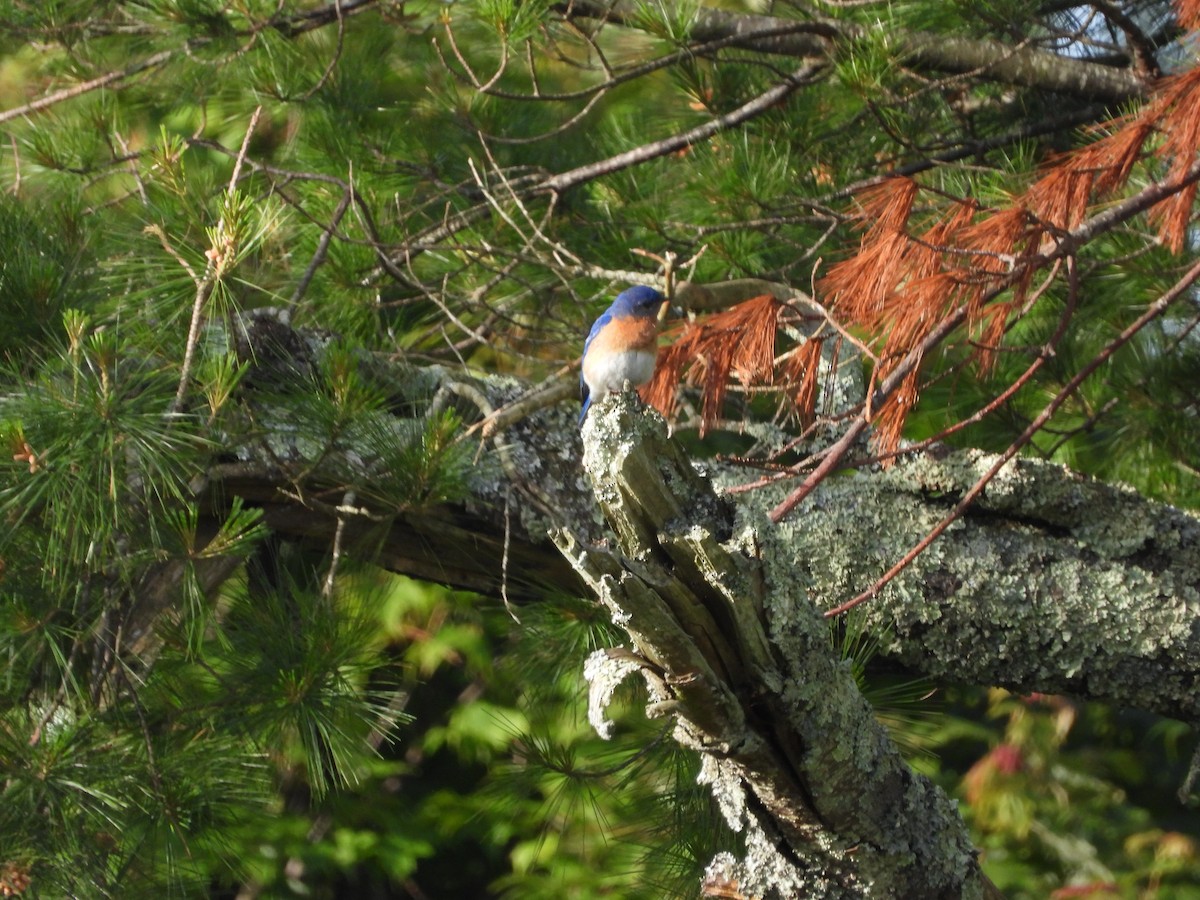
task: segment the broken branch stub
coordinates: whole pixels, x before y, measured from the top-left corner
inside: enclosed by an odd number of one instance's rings
[[[559,548],[632,640],[633,650],[600,651],[587,665],[594,705],[607,702],[613,682],[639,671],[650,686],[651,713],[676,715],[675,739],[703,754],[702,779],[710,785],[732,827],[747,832],[747,852],[742,860],[720,859],[721,879],[734,879],[743,893],[756,896],[845,898],[871,896],[984,897],[993,890],[980,871],[965,828],[951,799],[906,765],[830,644],[827,625],[787,566],[771,564],[773,529],[764,517],[747,514],[721,496],[668,436],[664,420],[630,394],[608,396],[593,407],[583,428],[584,466],[604,515],[616,534],[616,547],[587,545],[565,530],[555,535]],[[605,723],[603,710],[592,709],[592,722]]]

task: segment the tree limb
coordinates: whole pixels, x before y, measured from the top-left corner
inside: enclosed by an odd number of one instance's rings
[[[865,608],[873,625],[889,627],[888,654],[931,676],[1028,691],[1067,692],[1195,721],[1200,712],[1200,522],[1188,513],[1143,498],[1129,490],[1087,480],[1060,466],[1020,458],[1005,465],[964,516]],[[346,546],[395,571],[498,596],[505,535],[504,503],[511,490],[519,498],[534,484],[538,497],[514,505],[510,532],[508,593],[517,602],[534,602],[551,590],[580,594],[583,584],[546,537],[566,524],[584,542],[599,544],[605,533],[580,471],[581,451],[573,407],[543,408],[490,439],[503,442],[509,465],[479,467],[465,502],[410,510],[378,510],[375,519],[347,520]],[[935,446],[891,466],[824,480],[810,495],[803,514],[771,531],[772,553],[823,610],[859,593],[932,528],[996,460],[995,455]],[[209,504],[219,514],[236,494],[265,508],[268,525],[285,537],[329,543],[337,526],[337,514],[287,494],[288,480],[274,461],[250,457],[214,469]],[[396,364],[390,389],[408,382],[414,397],[429,396],[430,384],[452,377],[441,369],[412,370]],[[473,381],[497,411],[523,396],[522,387],[508,378]],[[781,501],[788,485],[736,494],[736,509],[755,516]],[[722,485],[744,480],[744,471],[706,461],[705,466]],[[552,520],[541,511],[548,502],[558,513]],[[462,414],[479,418],[469,405]]]
[[[601,405],[584,423],[584,465],[605,514],[618,536],[620,551],[581,543],[566,529],[555,538],[563,552],[632,639],[657,708],[677,716],[676,739],[702,754],[702,779],[710,784],[732,828],[747,831],[750,850],[744,862],[727,864],[743,895],[767,897],[984,897],[989,887],[952,801],[906,765],[857,688],[851,672],[835,658],[821,614],[788,567],[773,564],[771,525],[764,516],[741,520],[666,434],[665,421],[630,394]],[[606,677],[601,668],[612,652],[601,651],[593,662],[593,677]],[[630,669],[619,654],[620,676]]]
[[[800,67],[784,80],[731,112],[714,118],[700,126],[662,140],[649,143],[609,158],[572,169],[545,179],[536,188],[538,192],[560,192],[593,179],[666,155],[694,144],[722,131],[735,127],[769,110],[800,87],[811,81],[818,69],[812,65]]]
[[[1067,94],[1091,101],[1120,102],[1145,96],[1147,82],[1136,73],[1026,47],[1016,47],[996,41],[892,29],[887,38],[907,63],[934,73],[949,75],[974,74],[991,81]],[[765,32],[776,32],[770,37],[750,36],[734,45],[746,49],[801,58],[823,65],[833,62],[839,44],[852,44],[874,37],[871,30],[852,23],[828,19],[800,22],[768,16],[735,13],[709,7],[700,7],[692,21],[689,36],[693,41],[708,42]],[[638,28],[638,6],[625,0],[609,4],[582,0],[571,0],[556,7],[564,16],[590,18]],[[788,25],[803,26],[794,30],[786,30]]]

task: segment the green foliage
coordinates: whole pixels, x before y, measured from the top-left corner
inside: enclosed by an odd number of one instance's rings
[[[665,739],[662,723],[649,722],[636,711],[644,700],[634,695],[613,711],[621,725],[613,742],[600,741],[586,722],[586,693],[576,655],[582,648],[606,646],[615,634],[594,606],[570,599],[523,610],[524,627],[513,632],[507,612],[478,598],[397,579],[356,581],[358,589],[370,584],[378,631],[373,643],[403,662],[398,686],[416,720],[381,744],[382,760],[359,770],[361,781],[347,790],[328,793],[311,811],[259,818],[239,828],[239,841],[260,849],[252,863],[255,881],[268,891],[287,891],[289,872],[304,871],[307,881],[320,886],[349,871],[359,885],[409,882],[446,895],[536,897],[640,897],[648,888],[665,896],[690,894],[708,857],[730,840],[706,792],[695,784],[695,764]]]
[[[677,3],[667,3],[660,0],[648,0],[636,4],[634,19],[639,29],[673,44],[684,46],[690,39],[692,26],[701,5],[693,0]]]
[[[475,15],[489,26],[507,44],[517,43],[532,38],[540,28],[546,11],[550,5],[544,0],[482,0],[475,7]]]
[[[0,540],[0,554],[14,541],[25,540],[25,532],[40,536],[44,583],[58,590],[66,590],[84,574],[106,572],[131,582],[164,544],[159,524],[166,513],[189,496],[187,481],[195,473],[206,448],[203,436],[164,417],[175,386],[170,374],[125,354],[111,328],[80,334],[81,317],[68,318],[76,335],[67,354],[47,364],[37,378],[0,401],[0,415],[12,454],[0,464],[5,477],[0,492],[0,508],[12,527]],[[144,544],[131,540],[134,533],[147,539]]]
[[[1087,885],[1115,896],[1193,897],[1200,872],[1200,842],[1188,824],[1190,813],[1179,808],[1175,793],[1188,765],[1179,745],[1187,726],[1136,713],[1115,711],[1095,703],[1082,708],[1066,698],[1050,696],[1018,697],[998,689],[987,692],[954,690],[948,695],[945,715],[929,737],[942,759],[939,779],[949,787],[957,784],[967,818],[978,838],[985,870],[1007,897],[1034,898]],[[980,713],[989,724],[983,727],[960,717]]]
[[[44,347],[57,335],[64,311],[74,306],[87,307],[94,302],[88,269],[93,264],[88,247],[88,233],[76,204],[69,199],[58,203],[48,200],[26,204],[9,195],[0,195],[0,359],[11,365],[16,357]]]
[[[262,381],[263,359],[240,361],[214,321],[199,351],[194,402],[173,413],[187,317],[167,314],[168,329],[154,327],[165,303],[161,281],[82,308],[67,308],[39,344],[24,342],[10,362],[0,406],[0,432],[5,448],[0,486],[0,651],[6,663],[0,707],[1,810],[5,870],[29,879],[41,896],[159,896],[199,894],[215,879],[242,881],[264,871],[240,843],[248,824],[267,816],[282,777],[293,778],[315,798],[380,771],[372,751],[405,716],[395,702],[398,677],[382,655],[368,592],[332,590],[334,562],[272,547],[259,510],[236,500],[216,519],[199,491],[229,432],[258,417],[265,395],[246,390],[247,374]],[[393,509],[411,509],[461,494],[470,450],[456,440],[458,421],[450,412],[422,415],[429,401],[407,398],[402,420],[393,415],[391,391],[371,381],[369,354],[342,344],[327,347],[293,409],[293,424],[315,450],[316,464],[297,477],[350,492]],[[275,207],[235,193],[213,206],[218,224],[208,228],[209,257],[199,251],[175,296],[189,301],[197,286],[189,276],[208,270],[217,278],[261,264],[263,251],[280,224]],[[420,833],[375,840],[368,828],[338,829],[324,870],[375,857],[399,880],[430,847]],[[178,251],[162,239],[155,262],[110,260],[109,279],[133,280],[153,266],[180,268]],[[215,294],[208,314],[228,322],[238,316],[231,303]],[[191,210],[194,184],[180,179],[170,192]],[[26,299],[10,293],[3,308],[11,314]],[[79,238],[100,243],[126,236],[119,232]],[[169,162],[178,149],[165,141],[159,157]]]
[[[111,710],[80,718],[68,707],[44,703],[6,712],[0,722],[0,744],[6,764],[5,802],[0,810],[0,827],[5,835],[6,858],[27,867],[43,896],[156,896],[200,888],[210,874],[201,862],[228,848],[224,832],[236,822],[244,806],[264,802],[264,767],[235,735],[206,736],[182,715],[167,730],[158,718],[169,713],[149,690],[139,697],[137,709]]]

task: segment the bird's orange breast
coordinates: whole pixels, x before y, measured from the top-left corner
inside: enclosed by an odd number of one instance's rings
[[[613,318],[594,339],[588,349],[589,353],[600,351],[600,354],[619,352],[640,351],[649,351],[656,348],[658,329],[656,320],[652,318],[638,317]]]

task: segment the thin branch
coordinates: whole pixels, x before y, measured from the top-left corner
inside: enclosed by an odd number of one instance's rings
[[[829,448],[818,467],[810,473],[802,484],[770,512],[769,517],[772,522],[778,523],[812,492],[821,481],[835,470],[850,449],[869,425],[869,417],[864,410],[853,422],[842,437]],[[875,408],[894,391],[921,362],[925,355],[956,329],[968,317],[968,307],[965,303],[948,316],[914,348],[905,357],[874,391],[869,392],[868,401],[875,397]]]
[[[537,192],[561,192],[585,182],[674,152],[706,139],[722,131],[739,125],[766,112],[802,86],[811,82],[821,66],[806,64],[796,70],[784,81],[738,108],[695,128],[659,141],[649,143],[609,158],[572,169],[544,180],[536,188]]]
[[[491,88],[483,92],[499,99],[519,101],[566,102],[594,97],[597,93],[606,93],[613,88],[665,68],[700,57],[709,56],[720,50],[739,45],[750,39],[766,40],[811,30],[807,23],[794,22],[786,24],[780,24],[746,33],[691,45],[684,49],[657,58],[617,73],[610,70],[601,56],[607,76],[606,80],[579,90],[557,93],[537,92],[531,95]]]
[[[120,82],[140,73],[161,66],[183,51],[174,49],[159,52],[127,67],[58,91],[22,106],[0,112],[0,124],[18,118],[42,111],[56,104]]]
[[[300,96],[300,100],[309,100],[328,82],[343,54],[346,28],[344,11],[341,0],[335,0],[333,6],[338,26],[337,31],[336,45],[334,51],[321,76],[311,87]]]
[[[365,11],[379,4],[380,0],[336,0],[323,8],[298,13],[279,23],[267,23],[286,37],[295,37],[318,29],[336,21],[340,23],[349,17]]]
[[[504,516],[504,530],[501,563],[501,577],[500,592],[502,601],[506,610],[515,623],[520,624],[520,620],[509,597],[507,588],[508,584],[509,558],[511,539],[511,521],[512,487],[505,493]]]
[[[250,141],[262,112],[262,106],[258,105],[253,112],[236,159],[227,189],[227,194],[231,196],[235,192],[247,154]]]
[[[331,559],[321,593],[323,599],[328,600],[332,599],[338,570],[342,556],[343,551],[342,547],[347,519],[346,512],[354,512],[357,498],[355,491],[347,489],[338,508],[337,521],[331,552]]]
[[[1143,31],[1131,17],[1115,3],[1104,0],[1091,0],[1091,5],[1125,34],[1129,46],[1132,50],[1138,71],[1151,77],[1159,77],[1162,73],[1156,54],[1158,49],[1153,39]]]
[[[297,284],[288,302],[289,309],[293,311],[305,294],[318,268],[323,264],[327,257],[329,247],[336,230],[354,197],[354,191],[349,186],[344,192],[341,200],[335,210],[328,226],[322,228],[322,233],[312,258]]]
[[[1115,396],[1108,399],[1100,408],[1096,410],[1077,426],[1066,430],[1053,430],[1048,427],[1044,428],[1046,432],[1055,434],[1059,437],[1049,448],[1039,451],[1044,458],[1052,459],[1059,449],[1073,438],[1094,428],[1099,420],[1105,416],[1119,405],[1121,398]]]
[[[1030,366],[997,396],[969,416],[916,443],[888,451],[860,462],[864,465],[918,453],[964,429],[983,420],[997,410],[1022,388],[1053,354],[1050,350],[1059,342],[1067,317],[1064,313],[1059,329]],[[1023,316],[1051,285],[1061,264],[1061,259],[1055,263],[1050,274],[1026,305]],[[1067,313],[1073,308],[1068,307]]]
[[[170,242],[162,227],[155,223],[147,226],[143,229],[144,233],[151,234],[157,237],[166,252],[173,257],[180,266],[185,270],[192,281],[198,284],[200,280],[195,271],[190,264]]]
[[[198,281],[177,392],[168,410],[169,417],[178,414],[182,407],[190,379],[200,335],[204,309],[235,250],[232,245],[234,238],[229,232],[230,225],[222,216],[215,230],[215,245],[208,252],[209,261],[204,276]],[[253,133],[262,111],[261,104],[253,113],[236,160],[227,190],[227,196],[233,198]]]

